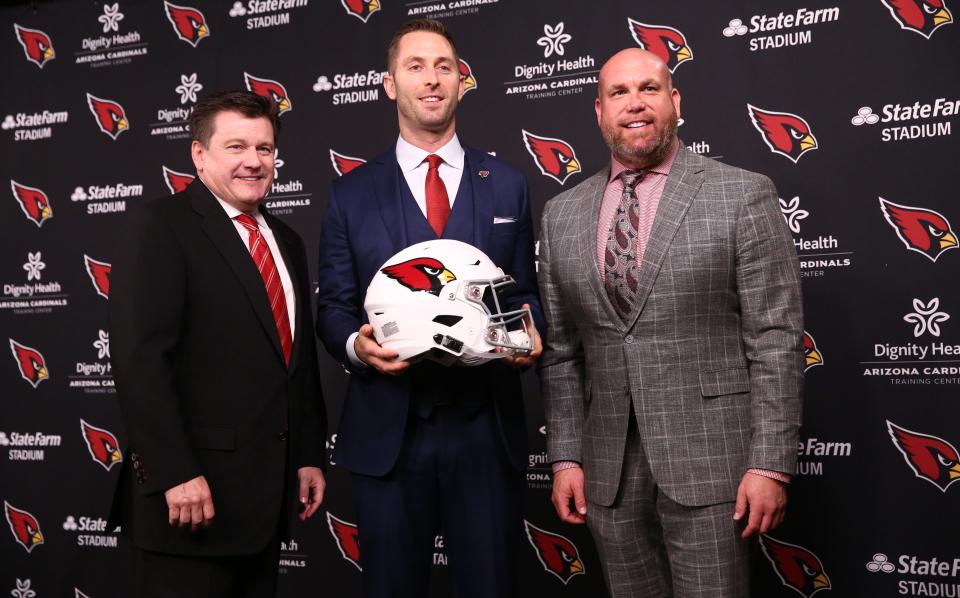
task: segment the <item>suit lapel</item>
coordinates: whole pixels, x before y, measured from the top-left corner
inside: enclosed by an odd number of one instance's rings
[[[461,185],[467,184],[471,186],[474,214],[474,238],[477,248],[488,254],[492,251],[492,226],[495,199],[493,195],[493,184],[489,183],[487,178],[480,178],[478,173],[485,168],[486,154],[469,148],[465,148],[464,168],[461,179]]]
[[[655,283],[666,255],[685,215],[701,186],[703,181],[702,160],[688,152],[682,143],[672,166],[657,209],[654,221],[638,274],[639,278],[637,292],[633,310],[628,320],[626,329],[632,328],[642,311]]]
[[[581,258],[582,267],[591,290],[598,299],[600,304],[610,320],[619,327],[623,328],[623,322],[610,302],[606,291],[601,281],[597,263],[597,229],[602,198],[610,171],[608,166],[582,183],[583,191],[580,199],[582,206],[579,210],[579,223],[577,236],[579,240],[578,252]]]
[[[407,231],[403,216],[402,195],[398,186],[400,184],[395,150],[391,150],[377,158],[377,169],[374,175],[373,183],[380,215],[383,222],[383,228],[389,236],[392,246],[391,255],[408,246]]]
[[[282,350],[263,280],[235,227],[212,195],[198,178],[186,189],[193,207],[202,217],[201,227],[238,278],[264,330],[282,360]]]

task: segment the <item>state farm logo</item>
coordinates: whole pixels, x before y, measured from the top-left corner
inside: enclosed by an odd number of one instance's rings
[[[944,215],[931,209],[897,204],[879,197],[880,207],[886,220],[908,250],[918,253],[936,263],[943,253],[958,246],[958,238]]]
[[[6,282],[3,286],[3,294],[0,298],[0,310],[8,309],[17,314],[28,314],[51,313],[54,308],[66,307],[68,303],[68,296],[63,290],[63,285],[57,280],[44,279],[44,272],[47,268],[47,263],[43,260],[41,251],[27,252],[26,261],[21,265],[25,275],[25,282]]]
[[[110,360],[110,350],[109,333],[105,330],[100,329],[91,344],[96,357],[88,361],[79,361],[75,363],[74,373],[69,376],[69,389],[82,389],[85,394],[109,394],[115,392],[115,384],[112,374],[112,364]]]
[[[27,219],[34,223],[39,229],[46,220],[53,217],[53,211],[52,206],[48,197],[41,189],[22,184],[11,179],[11,189],[15,200]]]
[[[300,546],[294,537],[281,541],[280,549],[279,568],[279,573],[284,574],[288,572],[288,568],[306,568],[308,565],[307,554],[300,552]]]
[[[364,159],[350,156],[339,153],[330,148],[329,152],[332,166],[335,172],[338,176],[343,176],[366,162]]]
[[[794,236],[794,243],[800,260],[801,278],[823,277],[828,269],[842,268],[852,266],[853,251],[842,251],[839,240],[832,234],[801,235],[801,223],[811,215],[809,211],[801,208],[799,195],[787,200],[779,199],[780,209],[788,228]]]
[[[9,527],[15,541],[29,553],[38,546],[44,543],[44,536],[41,530],[40,525],[36,517],[26,510],[15,507],[5,500],[4,504],[5,516]]]
[[[93,68],[112,66],[131,63],[135,59],[145,56],[148,52],[148,44],[138,30],[131,30],[121,34],[121,24],[125,19],[124,13],[120,11],[119,3],[103,3],[103,13],[97,17],[97,21],[102,27],[96,35],[82,38],[80,50],[74,52],[75,64],[86,64]]]
[[[275,179],[265,203],[266,207],[274,214],[291,214],[296,209],[311,206],[311,194],[305,188],[304,184],[298,179],[289,179],[281,182],[280,173],[280,168],[284,166],[285,162],[279,158],[279,148],[275,152]]]
[[[798,475],[815,476],[824,476],[824,464],[835,459],[848,458],[852,456],[852,442],[828,441],[822,440],[816,437],[809,437],[798,442],[798,458],[797,471]]]
[[[899,25],[901,29],[913,32],[929,39],[937,29],[953,22],[952,14],[947,7],[945,0],[880,0],[888,8],[892,17]]]
[[[915,297],[912,301],[913,310],[899,317],[911,327],[912,339],[898,341],[874,343],[870,361],[861,361],[865,366],[863,376],[888,377],[893,385],[960,385],[960,344],[954,343],[954,339],[940,340],[944,335],[942,324],[950,320],[950,314],[942,308],[939,296],[925,300]],[[887,367],[877,367],[882,364],[891,364]]]
[[[545,571],[560,581],[563,585],[567,586],[573,577],[585,574],[585,567],[576,545],[564,536],[537,527],[524,519],[525,534],[528,541]]]
[[[365,72],[340,73],[332,75],[332,79],[326,75],[320,75],[312,86],[313,92],[320,93],[333,92],[330,97],[332,106],[337,106],[350,104],[374,102],[380,99],[380,94],[384,77],[388,74],[387,71],[370,69]]]
[[[928,102],[915,101],[911,104],[885,104],[881,109],[882,116],[873,112],[873,108],[869,106],[860,107],[851,119],[851,124],[857,127],[882,123],[891,125],[880,129],[881,140],[885,142],[897,142],[952,135],[952,118],[960,114],[960,99],[949,99],[941,97]]]
[[[81,516],[67,515],[61,526],[65,532],[76,532],[76,546],[98,548],[118,548],[118,538],[116,534],[120,528],[107,532],[107,520],[100,517]]]
[[[68,123],[69,115],[68,111],[53,111],[45,110],[34,112],[20,112],[6,115],[0,123],[0,130],[13,131],[13,141],[32,141],[53,138],[54,125]]]
[[[44,461],[47,449],[60,447],[62,442],[61,436],[48,434],[41,432],[24,432],[13,431],[9,432],[0,432],[0,446],[8,452],[8,461],[33,462]]]
[[[796,114],[766,110],[747,104],[748,113],[752,123],[772,153],[781,155],[796,163],[802,155],[818,147],[817,142],[807,121]]]
[[[130,128],[130,124],[123,106],[112,100],[100,98],[88,93],[86,94],[88,106],[96,124],[101,131],[115,141],[119,135]]]
[[[164,0],[164,12],[178,39],[196,47],[202,39],[209,37],[210,29],[205,16],[198,9],[188,6],[179,6]]]
[[[747,26],[741,18],[730,19],[727,26],[722,28],[722,37],[731,38],[749,36],[747,45],[752,52],[809,44],[813,43],[812,27],[826,23],[837,22],[840,17],[840,7],[837,6],[811,10],[806,8],[798,8],[795,12],[786,13],[782,11],[775,15],[760,14],[751,16]]]
[[[891,594],[915,596],[948,596],[952,593],[956,593],[957,579],[960,575],[960,557],[936,557],[901,554],[894,560],[882,552],[878,552],[864,565],[869,573],[880,573],[885,575],[898,574],[889,579],[890,585],[889,590]]]
[[[198,76],[196,72],[189,74],[180,74],[179,83],[174,88],[174,93],[180,104],[156,109],[156,122],[149,124],[150,133],[151,137],[162,137],[167,140],[187,139],[191,138],[188,120],[193,110],[193,104],[197,102],[198,93],[205,88],[198,80]]]
[[[76,186],[70,197],[71,201],[85,204],[85,212],[89,215],[98,215],[114,213],[122,213],[126,211],[126,198],[135,198],[143,196],[143,185],[130,185],[122,183],[115,184],[102,186],[92,185],[86,187]]]
[[[805,598],[809,598],[821,590],[831,590],[832,586],[822,563],[818,556],[807,548],[775,539],[768,535],[762,534],[760,538],[760,545],[774,572],[781,581],[783,585],[793,590]]]
[[[512,80],[504,81],[505,95],[521,95],[528,100],[535,100],[583,93],[585,89],[592,92],[597,81],[596,61],[592,55],[585,54],[572,58],[567,58],[567,44],[574,40],[574,36],[564,29],[566,24],[562,21],[554,25],[544,24],[542,35],[536,39],[536,45],[543,48],[543,60],[533,63],[513,65]]]
[[[644,23],[628,18],[628,29],[638,46],[658,56],[667,66],[672,74],[680,64],[693,60],[693,52],[683,33],[677,29],[664,25],[656,25]]]
[[[15,23],[14,27],[17,38],[24,51],[25,58],[30,62],[42,69],[49,61],[56,57],[52,41],[49,35],[41,30],[25,27]]]
[[[195,178],[194,174],[176,171],[163,165],[162,170],[164,182],[171,194],[183,192],[186,188]]]
[[[932,484],[945,493],[950,486],[960,478],[960,455],[954,445],[942,438],[932,435],[906,429],[887,420],[887,430],[894,445],[902,455],[906,463],[917,477]]]
[[[365,23],[368,21],[373,14],[381,10],[381,0],[341,0],[342,5],[348,15],[355,17]]]
[[[235,1],[227,13],[231,18],[242,19],[246,29],[250,30],[274,27],[292,23],[290,9],[304,8],[308,6],[310,0],[249,0],[245,2]]]
[[[563,185],[570,176],[581,171],[581,165],[571,145],[562,139],[537,135],[522,129],[522,136],[524,145],[537,167],[543,175],[548,177]]]

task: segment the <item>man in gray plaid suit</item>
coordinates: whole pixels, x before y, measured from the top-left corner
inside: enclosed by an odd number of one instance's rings
[[[539,249],[539,283],[549,326],[540,371],[548,426],[548,453],[554,468],[553,504],[563,521],[588,524],[600,552],[606,583],[613,597],[740,597],[749,595],[748,536],[777,527],[784,515],[787,485],[796,465],[802,386],[802,312],[797,254],[778,206],[777,193],[770,179],[687,152],[676,136],[681,100],[665,64],[655,54],[634,48],[615,54],[601,69],[596,110],[600,130],[613,155],[609,167],[550,201],[544,210]]]

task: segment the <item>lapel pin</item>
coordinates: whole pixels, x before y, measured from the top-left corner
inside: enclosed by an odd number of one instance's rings
[[[485,179],[489,176],[490,172],[489,170],[481,170],[477,173],[480,177]]]

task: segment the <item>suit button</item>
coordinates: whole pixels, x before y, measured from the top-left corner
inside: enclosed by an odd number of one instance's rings
[[[632,344],[634,341],[634,337],[630,334],[629,334],[625,336],[625,339],[624,339],[627,344]]]
[[[287,440],[288,432],[287,431],[281,432],[278,437],[278,440],[282,442]]]

